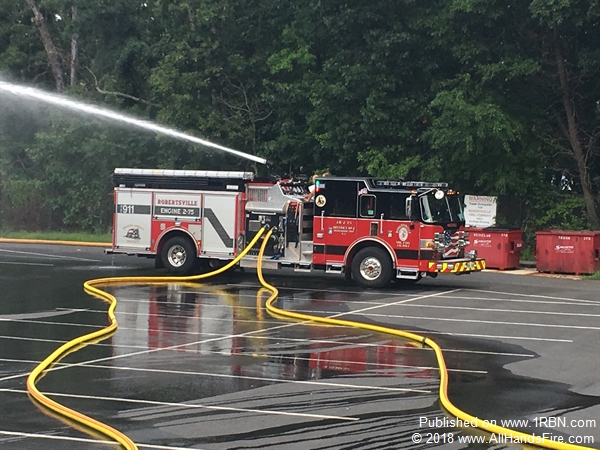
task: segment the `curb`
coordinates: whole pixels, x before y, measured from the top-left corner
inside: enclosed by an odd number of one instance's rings
[[[528,261],[522,260],[519,262],[519,266],[523,268],[536,268],[537,264],[537,261]]]
[[[54,240],[32,239],[3,238],[0,238],[0,243],[10,243],[33,244],[48,244],[59,245],[82,246],[95,247],[110,248],[112,244],[110,243],[91,242],[79,241],[70,241]]]
[[[559,278],[575,280],[580,280],[584,277],[580,275],[569,274],[553,273],[538,272],[535,268],[520,266],[519,268],[502,270],[498,269],[486,269],[482,272],[493,273],[497,273],[511,275],[524,276],[546,277],[551,278]]]
[[[498,273],[512,275],[522,275],[526,276],[537,275],[538,273],[536,269],[524,267],[520,266],[520,267],[512,269],[502,269],[487,268],[482,272],[493,273]]]

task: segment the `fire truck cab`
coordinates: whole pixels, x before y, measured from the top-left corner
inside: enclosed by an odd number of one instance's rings
[[[485,269],[485,262],[474,253],[465,253],[468,239],[460,196],[445,184],[357,177],[323,177],[316,180],[313,200],[307,201],[308,187],[305,180],[280,180],[276,182],[256,179],[250,172],[188,171],[134,169],[114,169],[115,205],[112,253],[124,253],[155,258],[156,266],[176,274],[188,274],[203,268],[216,266],[235,258],[263,226],[273,230],[262,263],[265,268],[277,269],[288,268],[298,271],[320,270],[341,274],[363,287],[378,288],[390,282],[415,282],[425,276],[435,277],[439,273],[463,274]],[[238,263],[242,267],[256,267],[260,242]]]
[[[465,228],[462,204],[458,193],[448,189],[447,183],[434,183],[376,179],[365,177],[324,177],[317,180],[315,190],[313,260],[315,266],[325,266],[326,271],[338,271],[354,278],[359,285],[366,287],[380,287],[391,280],[414,282],[425,276],[435,277],[439,273],[452,273],[459,274],[482,270],[486,262],[477,258],[476,253],[465,253],[465,247],[468,243],[468,233]]]

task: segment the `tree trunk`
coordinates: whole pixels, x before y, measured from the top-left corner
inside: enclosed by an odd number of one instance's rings
[[[65,86],[60,62],[59,53],[53,41],[44,18],[36,5],[34,0],[25,0],[27,4],[33,12],[35,22],[40,34],[43,45],[47,54],[48,60],[55,82],[56,90],[60,93],[64,91]]]
[[[576,162],[580,178],[588,217],[591,223],[596,227],[600,227],[600,223],[594,197],[593,189],[587,164],[587,156],[583,149],[579,134],[579,127],[577,123],[575,106],[571,98],[569,86],[568,73],[564,62],[557,28],[554,33],[555,45],[555,51],[558,75],[560,82],[562,99],[567,125],[565,128],[565,134],[571,147],[570,153]]]
[[[195,30],[195,27],[196,17],[194,9],[190,6],[188,4],[187,10],[188,8],[188,19],[192,30]]]
[[[78,53],[78,35],[75,31],[71,38],[71,52],[70,75],[70,86],[75,86],[77,79]],[[72,19],[75,29],[77,29],[77,6],[73,5],[72,8]]]

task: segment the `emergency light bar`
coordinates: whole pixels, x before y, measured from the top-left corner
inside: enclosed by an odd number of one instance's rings
[[[449,183],[439,182],[429,182],[413,181],[391,180],[375,180],[375,185],[379,187],[400,187],[423,188],[447,188]]]
[[[446,188],[448,187],[448,183],[442,182],[425,182],[413,181],[409,181],[407,182],[403,182],[403,186],[406,187],[428,188]]]

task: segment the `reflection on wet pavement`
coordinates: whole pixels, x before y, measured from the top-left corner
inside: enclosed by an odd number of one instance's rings
[[[112,339],[67,356],[64,361],[40,381],[40,388],[52,396],[125,432],[139,444],[150,444],[165,449],[202,448],[208,450],[266,448],[281,449],[383,449],[414,448],[410,441],[421,417],[444,417],[437,400],[438,372],[432,352],[413,343],[380,334],[340,327],[282,321],[267,315],[262,307],[266,298],[252,275],[237,274],[204,284],[138,285],[111,287],[119,301],[116,313],[121,327]],[[597,326],[592,316],[583,324],[583,314],[594,312],[591,302],[532,303],[521,307],[522,298],[496,292],[493,296],[464,289],[456,296],[445,294],[457,286],[423,285],[414,290],[361,291],[328,278],[312,279],[280,276],[273,282],[281,288],[280,307],[299,311],[369,320],[432,336],[443,348],[450,372],[450,398],[459,407],[475,415],[491,419],[530,417],[543,414],[571,417],[597,417],[598,396],[577,394],[569,384],[552,381],[534,369],[554,352],[586,349],[575,344],[576,332],[565,328],[556,333],[538,328],[529,332],[492,323],[501,310],[506,322],[514,308],[554,311],[551,320],[567,325],[572,318],[555,314],[563,309],[577,314],[582,325]],[[83,438],[81,433],[39,413],[24,391],[24,379],[35,364],[66,340],[106,324],[106,305],[83,294],[80,283],[92,277],[145,272],[153,274],[150,267],[111,266],[108,259],[69,250],[67,256],[93,262],[55,258],[25,260],[26,253],[6,254],[28,264],[53,263],[42,266],[3,264],[0,269],[4,297],[14,300],[0,303],[2,358],[0,362],[0,443],[3,449],[72,448],[107,448],[103,445],[66,440]],[[443,294],[423,302],[389,305],[433,293]],[[470,431],[445,427],[434,431],[466,434]],[[32,432],[64,440],[32,439]],[[532,371],[528,376],[515,374],[514,367]],[[508,340],[481,337],[494,334],[509,336]],[[356,313],[371,307],[380,308],[371,314]],[[451,322],[462,314],[469,322]],[[444,448],[466,448],[457,442]],[[495,308],[495,313],[485,313],[486,306]],[[580,331],[587,338],[593,331]],[[591,389],[580,383],[576,389]],[[488,324],[478,326],[480,317]]]
[[[160,364],[163,357],[170,361],[183,353],[201,355],[211,361],[212,368],[231,375],[301,381],[340,378],[355,376],[425,378],[437,378],[437,370],[432,367],[432,358],[428,351],[419,348],[416,344],[375,334],[339,327],[329,327],[306,324],[285,323],[266,315],[263,309],[263,300],[256,290],[221,290],[217,288],[191,290],[189,286],[170,285],[120,288],[112,290],[119,300],[118,319],[121,327],[113,339],[115,355],[140,354],[127,348],[133,344],[148,348],[148,363]],[[296,307],[317,307],[307,298],[290,298]]]
[[[153,431],[177,436],[195,443],[226,442],[234,447],[234,441],[243,440],[247,446],[255,440],[264,446],[285,444],[286,448],[306,434],[315,433],[314,427],[325,427],[332,421],[358,436],[368,428],[375,442],[377,434],[387,432],[387,427],[378,422],[398,423],[398,401],[405,407],[429,410],[436,401],[437,369],[432,367],[433,357],[431,352],[406,341],[344,328],[287,323],[272,318],[263,311],[264,300],[256,289],[224,289],[171,285],[128,287],[113,289],[120,303],[118,315],[121,330],[113,338],[115,356],[133,353],[137,355],[114,360],[112,382],[128,390],[128,394],[166,402],[182,402],[177,405],[151,407],[128,411],[121,416],[133,421],[151,422]],[[291,294],[281,299],[299,308],[312,309],[322,307],[322,300]],[[148,351],[141,354],[127,347],[133,343],[147,346]],[[352,423],[359,419],[361,426],[343,427],[344,422]],[[343,302],[332,302],[333,310],[343,308]],[[148,370],[131,374],[125,367]]]

